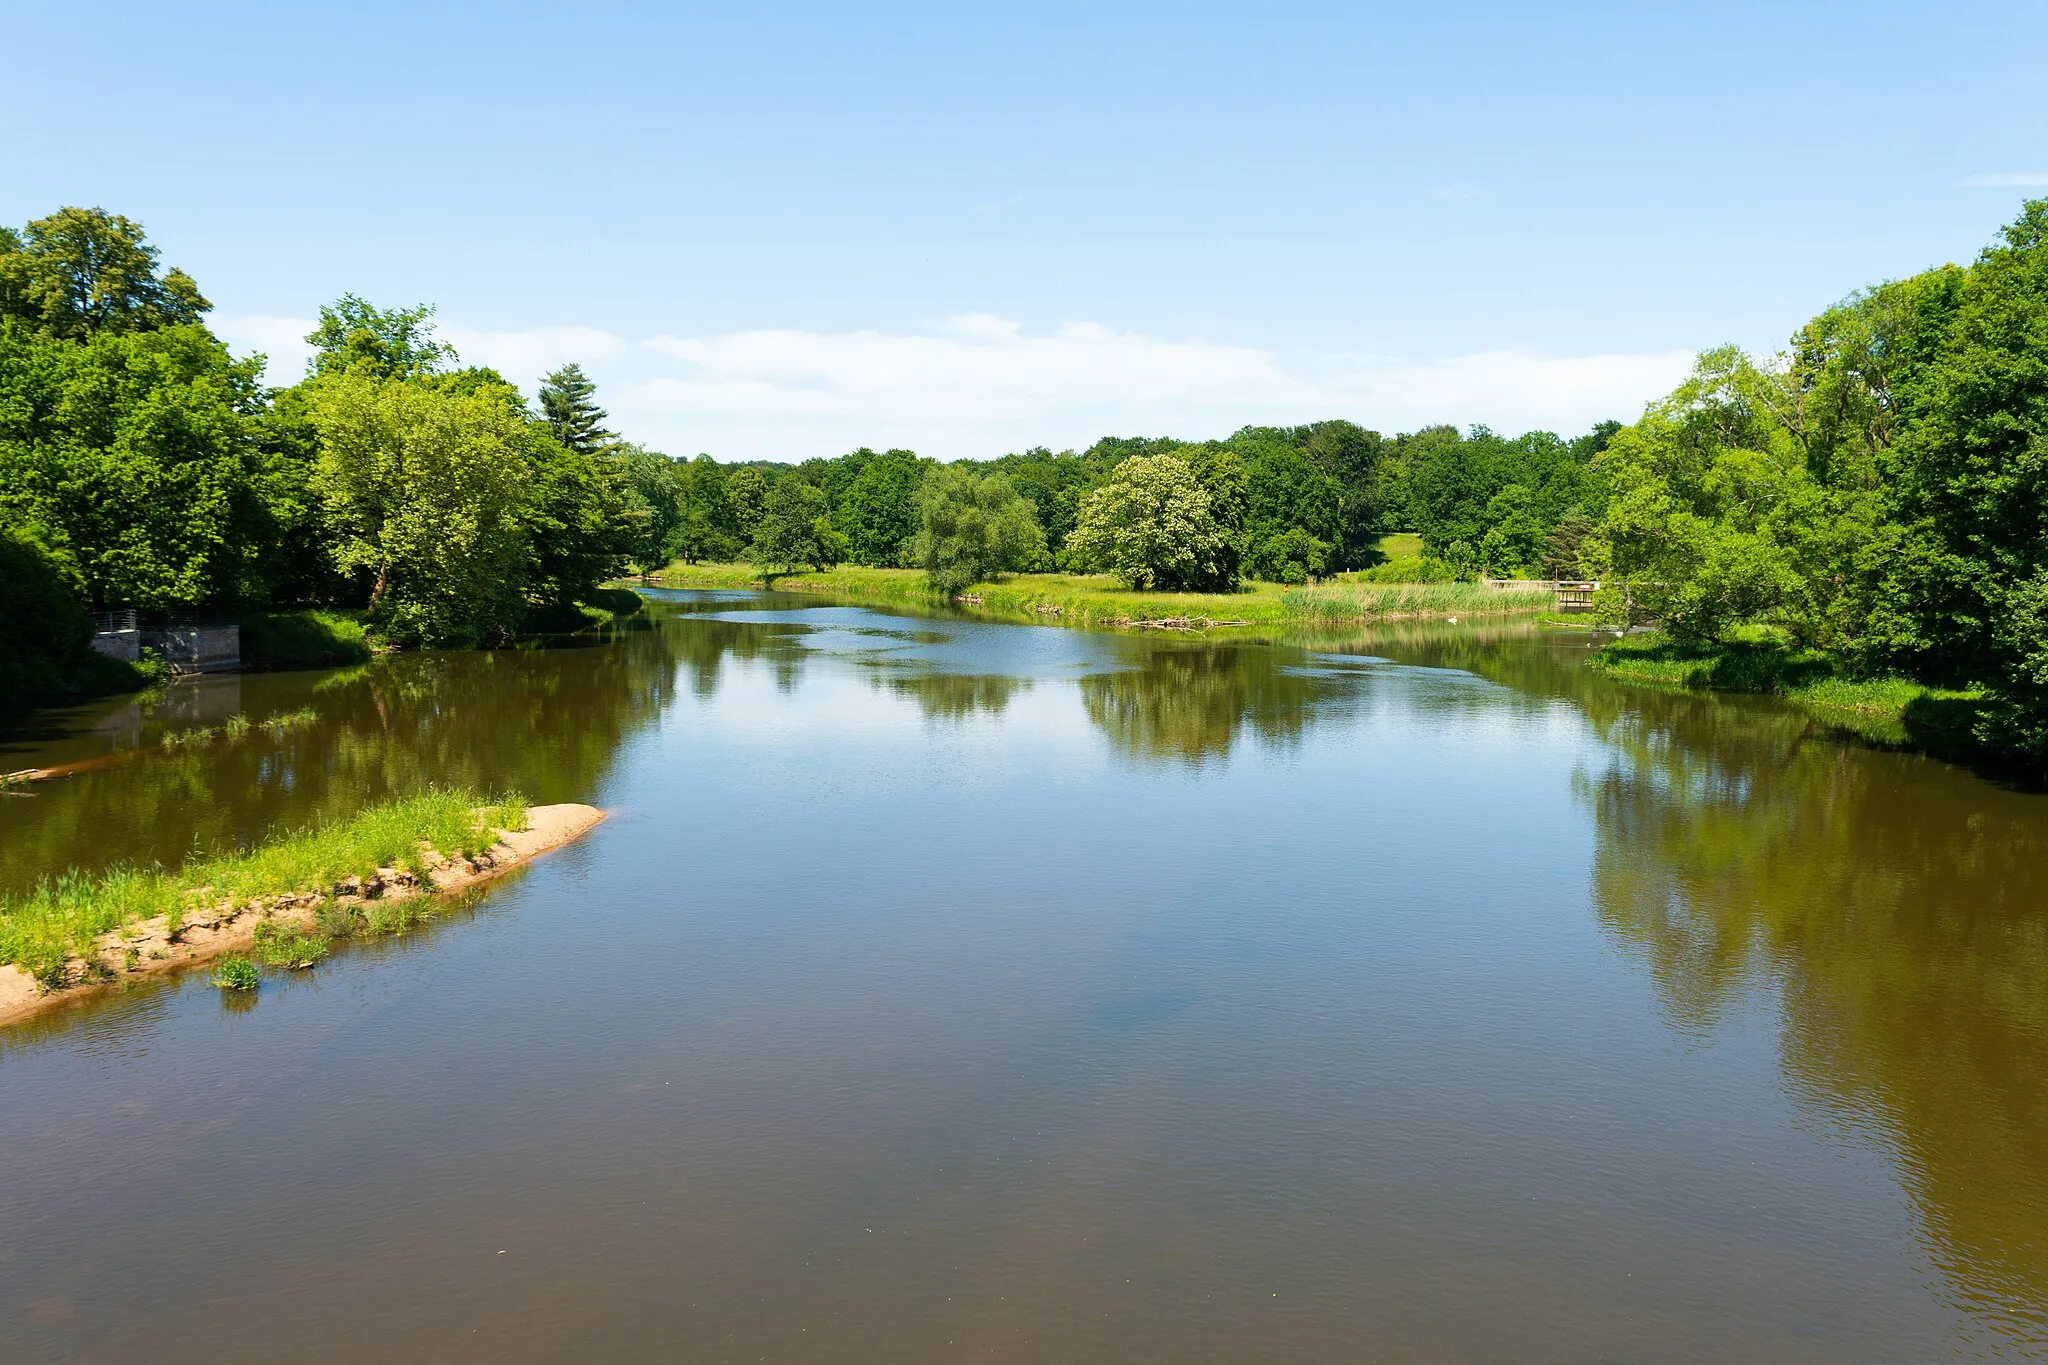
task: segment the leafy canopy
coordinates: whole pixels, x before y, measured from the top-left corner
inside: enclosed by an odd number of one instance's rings
[[[147,244],[141,225],[98,208],[67,207],[28,224],[21,234],[0,228],[0,316],[19,317],[49,336],[79,340],[97,334],[130,333],[198,322],[211,307],[191,278],[176,268],[159,274],[157,249]]]
[[[1067,539],[1067,556],[1078,566],[1111,571],[1132,588],[1188,590],[1221,589],[1233,586],[1226,575],[1227,538],[1211,513],[1211,497],[1187,463],[1171,453],[1125,459],[1106,483],[1089,494],[1081,506],[1076,530]]]
[[[1001,573],[1031,568],[1045,555],[1045,537],[1033,509],[1000,474],[978,475],[958,465],[934,466],[925,473],[918,493],[919,529],[911,544],[911,555],[934,591],[951,594]]]

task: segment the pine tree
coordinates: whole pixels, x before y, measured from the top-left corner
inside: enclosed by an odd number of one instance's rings
[[[546,376],[539,391],[539,401],[543,419],[555,439],[563,445],[585,454],[594,454],[614,438],[615,434],[599,426],[608,414],[593,401],[596,385],[575,363],[570,363]]]

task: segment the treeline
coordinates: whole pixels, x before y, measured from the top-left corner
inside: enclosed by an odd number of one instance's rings
[[[1043,539],[1036,553],[1005,567],[1023,570],[1114,568],[1114,554],[1081,531],[1092,495],[1116,485],[1129,460],[1144,459],[1162,499],[1172,493],[1219,545],[1200,586],[1226,587],[1242,577],[1289,583],[1349,570],[1377,570],[1387,578],[1539,574],[1554,566],[1575,573],[1577,540],[1604,506],[1589,467],[1619,423],[1607,423],[1572,441],[1542,431],[1512,438],[1442,425],[1390,438],[1341,419],[1294,427],[1248,427],[1221,441],[1110,437],[1080,452],[1038,449],[954,465],[977,480],[994,476],[1027,505]],[[790,563],[925,567],[933,542],[918,548],[937,489],[927,484],[936,463],[907,450],[863,449],[833,459],[723,466],[706,455],[675,464],[636,451],[641,495],[658,509],[649,539],[685,561],[727,561],[755,554],[764,524],[772,529],[763,562],[776,562],[783,547],[797,550]],[[1378,545],[1387,532],[1418,532],[1422,552],[1410,563],[1388,564]],[[825,522],[799,546],[787,529],[804,510]],[[1170,539],[1188,529],[1168,526],[1159,510],[1157,532]],[[784,509],[769,515],[778,488]]]
[[[1614,437],[1590,470],[1605,508],[1578,550],[1585,572],[1603,581],[1612,619],[1657,622],[1678,639],[1711,643],[1762,630],[1825,657],[1850,676],[1896,676],[1984,695],[1978,738],[2001,753],[2048,766],[2048,201],[2034,201],[1970,267],[1949,266],[1861,291],[1801,327],[1784,354],[1762,359],[1728,348],[1703,353],[1691,378]]]

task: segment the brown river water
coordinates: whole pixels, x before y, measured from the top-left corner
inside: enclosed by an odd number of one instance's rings
[[[190,974],[0,1031],[0,1361],[1911,1362],[2048,1358],[2048,802],[1924,758],[1842,743],[1773,702],[1628,690],[1589,674],[1583,634],[1439,627],[1304,644],[1129,637],[938,619],[748,593],[660,593],[639,625],[580,648],[394,656],[356,670],[216,678],[42,717],[0,743],[0,768],[84,765],[0,802],[0,892],[67,868],[180,859],[346,815],[368,800],[446,782],[607,807],[606,824],[402,939],[352,947],[235,1003]],[[304,709],[312,724],[167,753],[165,732]]]

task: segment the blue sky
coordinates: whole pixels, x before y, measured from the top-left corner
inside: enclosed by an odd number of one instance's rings
[[[896,443],[945,457],[1083,444],[1105,433],[1223,434],[1240,424],[1342,415],[1391,431],[1435,420],[1568,430],[1636,412],[1708,344],[1774,349],[1803,319],[1856,286],[1975,254],[2029,193],[2048,194],[2048,12],[2042,4],[1119,6],[138,6],[8,6],[9,74],[0,85],[0,220],[18,223],[70,202],[136,217],[216,303],[215,328],[294,378],[303,323],[343,290],[389,306],[429,300],[467,358],[497,364],[522,385],[561,359],[583,360],[623,432],[674,452],[791,459]]]

